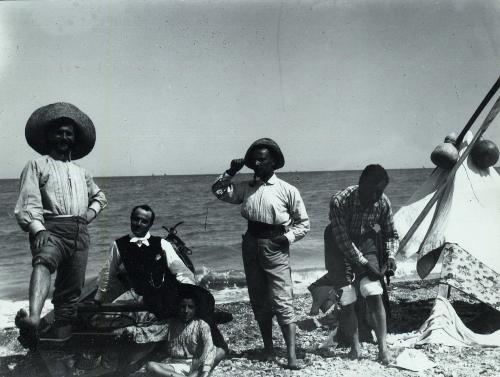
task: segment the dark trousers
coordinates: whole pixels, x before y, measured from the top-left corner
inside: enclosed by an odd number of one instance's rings
[[[328,276],[327,280],[329,281],[330,285],[334,286],[337,290],[348,285],[350,285],[353,280],[354,275],[352,266],[346,259],[342,251],[338,247],[333,235],[333,231],[330,223],[324,230],[324,243],[325,267],[328,272]]]
[[[90,241],[87,229],[87,221],[81,217],[54,217],[45,219],[45,226],[50,235],[47,245],[37,250],[34,249],[34,237],[30,236],[30,240],[33,259],[32,265],[43,264],[48,268],[51,274],[56,272],[56,277],[52,302],[54,306],[54,319],[60,323],[68,323],[74,320],[76,316],[76,304],[79,300],[84,283]]]

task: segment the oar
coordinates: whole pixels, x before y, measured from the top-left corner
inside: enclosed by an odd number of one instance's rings
[[[462,130],[455,143],[454,143],[456,147],[459,147],[465,136],[477,118],[498,90],[500,86],[500,75],[497,80],[478,107],[469,120],[466,124],[463,130]]]
[[[453,179],[456,172],[468,156],[477,140],[483,135],[500,110],[500,96],[496,101],[483,123],[475,134],[471,142],[462,154],[438,189],[417,218],[404,237],[399,246],[398,252],[404,249],[404,248],[428,213],[432,207],[436,202],[450,181]]]

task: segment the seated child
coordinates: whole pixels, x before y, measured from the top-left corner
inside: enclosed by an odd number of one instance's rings
[[[212,314],[202,314],[211,305],[205,305],[203,301],[203,294],[199,294],[203,288],[192,286],[193,288],[179,292],[179,302],[177,316],[168,320],[168,332],[166,342],[162,345],[163,350],[167,357],[160,362],[147,362],[146,369],[152,376],[163,376],[178,377],[182,376],[199,377],[206,377],[219,360],[218,356],[220,353],[213,344],[210,327],[201,317],[206,317]]]

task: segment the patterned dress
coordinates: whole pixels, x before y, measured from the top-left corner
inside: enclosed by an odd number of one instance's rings
[[[200,319],[194,319],[186,324],[175,317],[169,321],[169,325],[167,339],[165,345],[165,350],[168,357],[161,362],[165,364],[171,365],[173,370],[185,373],[186,375],[193,371],[206,372],[210,371],[214,362],[216,350],[212,342],[212,338],[209,325],[204,321]],[[186,366],[189,366],[189,370],[187,370]]]

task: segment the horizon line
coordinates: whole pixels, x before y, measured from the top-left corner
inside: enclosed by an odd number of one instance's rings
[[[216,176],[222,174],[219,172],[217,173],[197,173],[179,174],[157,173],[152,173],[148,175],[123,175],[111,176],[113,175],[105,176],[93,176],[93,178],[118,178],[141,177],[161,177],[166,176],[171,177],[194,176],[205,176],[214,175]],[[359,172],[363,169],[339,169],[337,170],[291,170],[279,171],[278,173],[313,173],[336,172]],[[421,166],[423,167],[403,168],[386,168],[387,171],[406,170],[431,170],[437,167],[431,167]],[[5,178],[0,178],[0,180],[18,180],[21,178],[7,177],[3,177]],[[492,167],[500,172],[500,164]],[[253,173],[249,172],[245,172],[237,174],[245,174],[249,175]]]
[[[157,173],[153,173],[146,175],[143,174],[139,175],[120,175],[112,176],[114,175],[93,176],[93,178],[116,178],[139,177],[151,177],[153,176],[158,177],[167,176],[171,177],[182,176],[199,176],[220,175],[221,171],[216,173],[195,173],[179,174]],[[362,169],[339,169],[337,170],[289,170],[277,171],[277,173],[309,173],[332,172],[343,172],[362,171]],[[405,168],[385,168],[389,171],[400,170],[414,170],[429,169],[433,169],[436,167],[429,167],[421,166],[423,167]],[[18,177],[4,177],[0,179],[1,180],[14,180],[21,179]],[[253,174],[250,172],[237,173],[240,174]]]

